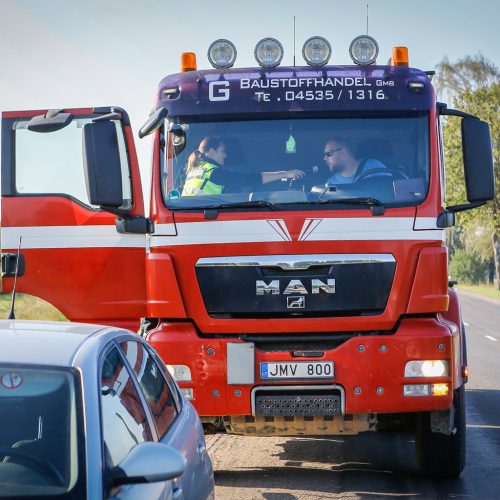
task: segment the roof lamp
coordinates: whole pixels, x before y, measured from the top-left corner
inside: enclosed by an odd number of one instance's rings
[[[313,66],[322,66],[326,64],[329,60],[331,56],[332,51],[330,43],[324,38],[319,36],[315,36],[308,39],[304,44],[302,52],[304,58],[308,65]]]
[[[192,71],[196,71],[197,67],[196,58],[196,54],[193,52],[186,52],[181,54],[181,71],[184,72]]]
[[[237,54],[236,48],[234,44],[228,40],[224,39],[218,39],[211,44],[208,50],[208,57],[209,61],[213,67],[218,68],[229,68],[233,66],[235,62]]]
[[[397,47],[393,47],[392,58],[392,65],[395,66],[408,67],[409,61],[408,48],[403,46],[399,46]]]
[[[254,54],[257,61],[260,66],[265,67],[274,67],[280,64],[283,57],[284,53],[283,47],[279,41],[273,38],[265,38],[258,42],[255,48]]]
[[[351,42],[349,50],[350,56],[355,64],[362,65],[369,65],[375,62],[378,55],[379,50],[378,45],[374,38],[367,35],[362,35],[357,37]]]

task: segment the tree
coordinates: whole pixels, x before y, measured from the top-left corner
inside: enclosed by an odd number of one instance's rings
[[[437,87],[439,92],[446,92],[451,98],[453,107],[460,109],[476,116],[490,124],[495,167],[496,199],[479,209],[460,213],[457,218],[458,224],[462,226],[461,239],[467,252],[478,251],[486,262],[490,257],[494,262],[496,286],[500,289],[500,74],[495,66],[480,55],[472,57],[467,56],[452,65],[446,57],[437,67]],[[445,122],[443,129],[445,140],[446,178],[447,184],[446,193],[447,205],[466,203],[466,198],[463,168],[460,125],[460,119],[449,117]],[[489,255],[481,244],[476,244],[477,237],[488,237],[491,242]]]
[[[493,83],[498,82],[500,78],[500,73],[497,67],[481,54],[477,54],[473,56],[466,56],[455,63],[450,63],[447,57],[437,64],[436,69],[435,87],[440,96],[451,102],[459,94],[466,92],[471,92],[479,89],[488,87]]]

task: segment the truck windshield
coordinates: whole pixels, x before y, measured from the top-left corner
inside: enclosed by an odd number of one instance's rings
[[[419,204],[426,197],[429,181],[429,119],[427,113],[417,112],[410,114],[379,117],[277,119],[211,122],[172,120],[168,123],[162,163],[162,185],[166,205],[172,209],[234,208],[295,209],[297,204],[315,206],[319,203],[337,208],[350,205],[346,201],[376,200],[386,206],[405,206]]]

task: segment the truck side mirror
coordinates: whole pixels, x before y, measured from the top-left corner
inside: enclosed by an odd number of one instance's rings
[[[117,208],[123,204],[123,198],[121,166],[117,133],[115,124],[109,120],[100,122],[93,122],[85,124],[83,128],[83,151],[84,169],[87,192],[90,203],[106,209],[106,207]]]
[[[482,202],[494,199],[495,195],[495,188],[493,162],[492,147],[489,125],[485,122],[474,118],[464,117],[461,125],[462,133],[462,142],[464,169],[467,197],[469,203]]]

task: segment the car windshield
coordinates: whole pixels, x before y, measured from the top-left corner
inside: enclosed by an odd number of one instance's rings
[[[0,497],[11,498],[21,496],[32,498],[59,495],[63,498],[76,498],[84,491],[85,475],[83,445],[80,441],[82,434],[82,415],[77,409],[82,408],[76,388],[79,383],[76,374],[69,370],[44,368],[20,365],[0,365]]]
[[[171,209],[222,208],[265,208],[296,209],[298,204],[313,208],[318,204],[335,207],[348,206],[345,199],[357,204],[371,204],[374,200],[386,206],[405,206],[419,204],[427,195],[429,180],[429,115],[423,111],[409,114],[388,116],[282,119],[207,122],[172,119],[167,123],[166,139],[163,143],[162,168],[162,186],[166,205]]]

